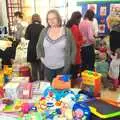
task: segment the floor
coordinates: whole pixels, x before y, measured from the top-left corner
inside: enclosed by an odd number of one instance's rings
[[[109,89],[105,89],[101,91],[101,98],[105,99],[109,99],[113,100],[117,101],[116,100],[120,102],[120,88],[118,89],[116,90],[118,91],[110,91]]]

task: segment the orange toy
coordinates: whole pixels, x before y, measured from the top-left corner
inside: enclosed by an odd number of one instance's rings
[[[96,97],[99,97],[100,96],[101,86],[101,76],[103,76],[99,73],[91,71],[86,70],[82,72],[83,87],[84,90],[86,90],[92,95]]]
[[[67,89],[71,88],[71,80],[70,80],[66,82],[61,79],[61,75],[57,75],[59,76],[55,76],[57,77],[53,79],[52,86],[53,88],[63,90],[63,89]]]

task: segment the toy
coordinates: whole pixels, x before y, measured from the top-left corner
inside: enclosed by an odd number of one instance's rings
[[[86,70],[82,72],[82,76],[83,84],[82,89],[90,93],[92,97],[93,96],[98,97],[100,96],[101,84],[101,79],[102,75],[99,73],[91,71]]]
[[[3,87],[4,85],[4,73],[1,69],[0,71],[0,87]]]
[[[33,105],[29,103],[23,103],[21,107],[21,111],[25,114],[27,114],[31,109],[31,108]]]
[[[68,82],[70,79],[71,75],[64,74],[66,75],[60,75],[60,79],[64,81],[64,82]]]
[[[54,77],[52,84],[52,87],[59,90],[67,89],[71,88],[71,80],[68,79],[68,77],[60,75],[58,75],[58,77],[57,75],[55,79]]]
[[[43,96],[39,101],[39,102],[36,106],[38,111],[42,111],[47,109],[46,100]]]
[[[87,95],[83,94],[79,93],[81,94],[76,95],[76,101],[78,102],[82,102],[88,100],[89,98]]]
[[[90,109],[89,108],[86,104],[78,102],[79,103],[75,103],[73,107],[73,119],[76,120],[89,120],[91,115],[90,113]]]
[[[56,101],[55,105],[57,106],[61,106],[62,101],[61,103],[61,101]]]
[[[66,97],[61,98],[61,100],[63,103],[67,103],[70,108],[72,108],[75,103],[75,99],[76,101],[74,94],[69,94],[65,96]]]
[[[119,99],[117,100],[112,100],[108,98],[109,99],[101,99],[104,101],[108,103],[114,105],[112,106],[120,107],[120,100]]]
[[[21,84],[17,83],[14,83],[10,82],[6,84],[4,88],[5,90],[5,97],[6,97],[13,100],[18,98],[19,95],[18,94],[19,85]]]
[[[0,89],[0,99],[4,97],[4,92],[5,92],[3,88],[1,86]]]
[[[65,113],[65,118],[68,120],[73,120],[72,111],[72,109],[66,109],[64,115]]]
[[[100,99],[97,99],[93,101],[90,101],[87,103],[89,106],[92,113],[93,114],[101,119],[110,119],[111,118],[116,120],[116,118],[120,116],[120,108],[118,107],[112,106],[114,105],[109,104],[106,102]]]
[[[37,107],[33,106],[32,106],[30,110],[36,112],[37,112]]]
[[[13,100],[6,98],[5,97],[2,101],[3,104],[9,105],[13,104]]]
[[[57,90],[52,87],[48,87],[48,89],[47,87],[43,93],[43,96],[46,97],[48,96],[50,92],[52,92],[54,96],[54,97],[56,100],[57,101],[58,101],[62,98],[69,94],[73,94],[74,96],[74,92],[70,90],[64,89],[66,90]]]
[[[28,99],[32,98],[32,83],[24,83],[26,84],[21,84],[19,90],[19,97],[22,99]]]

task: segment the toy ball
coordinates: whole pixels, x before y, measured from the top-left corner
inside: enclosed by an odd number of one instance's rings
[[[84,103],[78,103],[80,102],[76,103],[75,103],[73,107],[73,116],[74,120],[85,120],[83,119],[88,120],[90,119],[90,110],[88,106]]]

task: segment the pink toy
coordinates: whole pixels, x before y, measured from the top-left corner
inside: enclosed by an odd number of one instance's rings
[[[32,83],[27,83],[25,84],[21,84],[20,88],[20,92],[19,95],[21,99],[28,99],[32,98]]]
[[[28,103],[23,103],[21,107],[21,111],[25,114],[26,114],[30,111],[31,107],[32,106]]]

